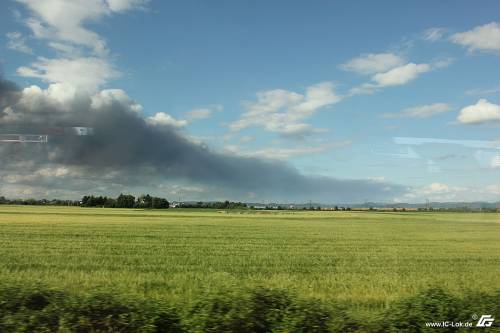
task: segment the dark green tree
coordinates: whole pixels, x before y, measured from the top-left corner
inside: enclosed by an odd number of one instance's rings
[[[134,208],[135,204],[135,197],[132,195],[120,194],[116,200],[116,207],[119,208]]]
[[[148,194],[140,196],[137,200],[137,207],[142,208],[153,208],[153,197],[152,197]]]
[[[164,198],[154,197],[152,199],[152,208],[157,209],[165,209],[169,208],[169,204],[168,200]]]

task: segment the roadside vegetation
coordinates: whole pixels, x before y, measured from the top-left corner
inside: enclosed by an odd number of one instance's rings
[[[425,323],[443,321],[477,323],[476,313],[487,313],[496,318],[500,318],[500,293],[488,294],[474,293],[458,297],[448,293],[441,288],[432,288],[392,303],[385,309],[362,316],[353,311],[347,304],[310,298],[301,298],[284,290],[260,288],[235,292],[222,291],[218,293],[201,295],[193,304],[185,305],[173,304],[165,300],[143,300],[103,293],[71,294],[38,286],[0,286],[0,332],[198,332],[236,332],[240,333],[263,332],[416,332],[435,332],[435,328],[428,328]],[[492,332],[498,331],[496,327],[473,329],[463,331]],[[444,328],[439,331],[454,332],[458,330]]]

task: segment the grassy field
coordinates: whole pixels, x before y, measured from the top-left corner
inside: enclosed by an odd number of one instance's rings
[[[176,303],[189,303],[206,293],[243,288],[253,289],[259,286],[289,290],[301,297],[342,302],[359,311],[383,309],[390,303],[436,286],[458,296],[471,291],[489,293],[500,290],[500,214],[462,213],[368,212],[248,211],[172,210],[164,211],[105,209],[70,207],[38,207],[0,206],[0,280],[2,284],[37,283],[74,293],[94,292],[100,290],[129,295],[142,299],[169,299]]]
[[[346,300],[355,304],[382,303],[413,294],[420,289],[437,285],[458,293],[465,290],[488,291],[500,288],[500,214],[407,213],[323,212],[240,212],[175,210],[157,211],[47,207],[28,207],[0,206],[0,280],[38,281],[77,291],[84,289],[111,288],[148,297],[165,296],[187,299],[210,289],[218,290],[231,287],[262,285],[296,290],[300,294],[328,299],[332,298]]]

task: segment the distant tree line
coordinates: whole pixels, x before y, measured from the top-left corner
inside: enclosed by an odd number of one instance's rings
[[[306,205],[308,206],[295,206],[273,205],[267,205],[265,206],[250,206],[250,208],[255,209],[277,210],[299,210],[320,211],[325,210],[332,211],[330,210],[337,211],[351,211],[351,207],[344,207],[334,206],[332,209],[330,206],[326,207],[316,206],[310,205],[312,206]]]
[[[495,208],[491,207],[481,207],[477,208],[465,207],[441,208],[443,207],[437,208],[430,207],[426,208],[421,207],[417,209],[417,211],[422,212],[426,211],[435,212],[500,212],[500,207]]]
[[[159,197],[154,197],[148,194],[140,196],[136,198],[132,195],[128,194],[121,194],[116,198],[104,196],[86,195],[80,200],[44,199],[10,199],[0,195],[0,204],[17,205],[70,206],[95,207],[118,208],[140,208],[165,209],[170,207],[181,208],[233,209],[278,210],[319,210],[352,211],[350,210],[363,211],[367,209],[363,207],[357,207],[329,206],[325,207],[309,205],[279,205],[273,204],[253,206],[240,202],[225,201],[213,202],[184,202],[171,205],[167,199]],[[460,207],[427,207],[407,208],[399,206],[397,207],[390,207],[376,208],[372,206],[368,206],[368,211],[387,211],[429,212],[500,212],[500,206],[494,207],[470,207],[466,206]]]
[[[227,201],[228,200],[221,202],[199,202],[181,203],[176,207],[183,208],[198,208],[219,209],[244,209],[248,208],[246,204],[241,202],[235,202]]]
[[[118,208],[141,208],[162,209],[166,209],[170,207],[170,204],[168,200],[164,198],[151,196],[148,194],[139,196],[137,199],[132,195],[128,194],[120,194],[116,199],[111,197],[103,196],[98,196],[88,195],[83,197],[80,203],[81,207],[95,207]]]
[[[171,207],[170,202],[164,198],[152,196],[148,194],[137,197],[129,194],[121,194],[116,198],[106,196],[86,195],[80,200],[40,199],[9,199],[0,195],[0,204],[21,205],[73,206],[90,207],[119,208],[137,208],[166,209]],[[219,202],[191,202],[177,203],[172,207],[181,208],[195,208],[218,209],[244,209],[248,208],[246,204],[241,202],[232,202],[227,200]]]
[[[168,200],[164,198],[152,196],[148,194],[140,196],[136,198],[132,195],[128,194],[120,194],[116,199],[114,198],[103,196],[98,196],[88,195],[83,197],[80,203],[82,207],[95,207],[118,208],[135,208],[166,209],[170,207],[181,208],[192,208],[215,209],[243,209],[248,208],[246,204],[239,202],[221,201],[223,202],[189,202],[177,203],[171,206]]]
[[[9,199],[3,196],[0,196],[0,204],[17,205],[34,205],[57,206],[80,206],[80,200],[75,200],[47,199]]]
[[[340,206],[342,207],[336,206],[335,205],[333,210],[336,211],[351,211],[351,208],[350,207],[346,207]]]

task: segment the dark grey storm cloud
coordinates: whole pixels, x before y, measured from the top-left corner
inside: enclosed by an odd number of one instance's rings
[[[284,200],[318,200],[324,202],[375,200],[387,200],[402,192],[403,187],[369,180],[342,180],[325,177],[304,176],[287,163],[231,155],[215,152],[202,145],[194,143],[173,127],[150,124],[120,99],[110,98],[97,106],[93,104],[91,96],[81,95],[61,101],[39,91],[32,94],[17,89],[8,81],[0,80],[0,133],[49,134],[48,143],[0,143],[0,173],[5,179],[31,186],[56,187],[72,187],[77,180],[80,185],[87,179],[92,180],[89,184],[106,183],[109,179],[124,186],[136,186],[163,180],[171,182],[180,181],[221,189],[225,193],[241,199],[245,193],[254,192],[258,197],[277,198]],[[62,129],[75,126],[93,128],[93,135],[81,136],[69,134]],[[51,181],[49,170],[62,167],[79,171]],[[16,177],[20,165],[24,165],[34,176],[23,175]],[[88,192],[92,188],[80,187]]]
[[[0,77],[0,110],[2,110],[6,107],[13,104],[19,97],[20,92],[19,91],[18,87],[13,83],[9,81],[5,80]]]

